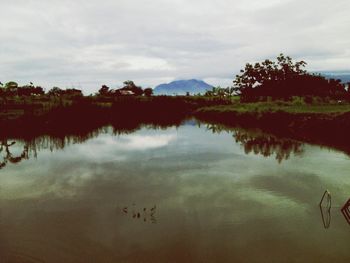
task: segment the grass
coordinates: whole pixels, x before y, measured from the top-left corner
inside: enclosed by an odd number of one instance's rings
[[[336,115],[341,114],[346,112],[350,112],[350,104],[297,104],[290,102],[280,102],[268,102],[246,103],[235,103],[231,105],[222,105],[206,107],[201,108],[197,111],[202,113],[211,112],[217,112],[218,114],[223,113],[230,113],[230,112],[238,114],[251,113],[261,114],[266,113],[285,112],[293,114],[301,114],[305,113],[310,114],[327,114]]]
[[[273,101],[271,102],[243,103],[235,103],[231,105],[222,105],[203,107],[197,110],[194,114],[196,118],[207,123],[225,125],[231,127],[241,127],[245,129],[257,129],[269,134],[279,137],[287,138],[317,145],[323,145],[343,151],[350,155],[348,135],[350,131],[350,103],[316,103],[310,104],[279,101]]]
[[[228,104],[232,103],[230,99],[222,98],[198,96],[153,96],[149,97],[143,96],[136,96],[104,97],[100,96],[78,97],[77,98],[64,96],[60,97],[50,97],[46,95],[42,96],[20,97],[17,96],[4,98],[0,98],[0,121],[13,120],[24,118],[46,115],[53,111],[72,106],[76,112],[80,112],[88,105],[97,107],[104,110],[105,114],[109,110],[109,114],[117,115],[122,114],[126,117],[132,113],[145,114],[153,115],[162,113],[166,117],[166,113],[185,113],[189,115],[196,109],[201,107]],[[87,114],[82,113],[84,117]]]
[[[267,114],[271,114],[284,112],[292,115],[305,114],[311,115],[315,114],[323,116],[336,116],[350,111],[350,103],[340,103],[334,102],[324,103],[315,101],[310,104],[306,104],[301,98],[296,98],[292,101],[271,101],[251,103],[239,103],[239,97],[227,98],[220,98],[197,96],[168,96],[136,97],[103,98],[94,96],[82,98],[86,103],[93,104],[105,109],[111,108],[116,105],[119,113],[123,109],[139,109],[142,105],[142,109],[157,108],[163,111],[168,108],[175,112],[184,110],[190,114],[192,112],[201,114],[222,115],[229,117],[230,113],[237,115],[252,115],[258,117]],[[56,108],[60,108],[72,105],[72,103],[81,103],[81,100],[77,100],[70,98],[54,98],[45,96],[39,97],[16,97],[8,99],[6,103],[0,101],[0,119],[5,119],[12,120],[25,114],[41,115],[51,111]]]

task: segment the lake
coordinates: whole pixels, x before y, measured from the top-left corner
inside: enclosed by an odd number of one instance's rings
[[[2,141],[0,181],[0,262],[162,262],[350,262],[350,226],[340,209],[350,197],[350,157],[342,152],[241,129],[228,129],[191,120],[177,126],[158,128],[148,125],[132,130],[116,130],[111,127],[100,128],[82,136],[42,136],[17,140],[10,138]],[[325,189],[331,191],[332,207],[318,206]]]

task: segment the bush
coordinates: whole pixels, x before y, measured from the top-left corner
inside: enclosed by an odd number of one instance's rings
[[[305,101],[303,97],[295,96],[293,96],[292,99],[291,103],[294,105],[305,105]]]

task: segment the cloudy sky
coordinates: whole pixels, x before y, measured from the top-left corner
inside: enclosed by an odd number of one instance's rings
[[[114,88],[120,85],[123,80],[132,79],[139,85],[152,87],[158,84],[178,79],[200,78],[214,85],[227,85],[231,83],[235,75],[246,62],[253,62],[275,57],[282,52],[295,58],[307,60],[309,71],[350,71],[350,0],[344,0],[177,0],[33,0],[0,0],[0,81],[16,80],[21,84],[26,84],[31,81],[48,89],[53,86],[82,88],[86,94],[95,91],[104,83]]]

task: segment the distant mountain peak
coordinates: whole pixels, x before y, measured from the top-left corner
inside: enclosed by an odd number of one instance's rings
[[[317,72],[320,74],[325,77],[329,79],[333,78],[334,79],[339,79],[343,82],[341,83],[349,83],[350,81],[350,72],[346,71],[333,71],[335,72],[329,71],[325,71],[323,72]]]
[[[199,93],[204,94],[207,90],[211,90],[213,86],[208,84],[202,80],[194,79],[189,79],[187,80],[175,80],[169,83],[161,84],[155,87],[154,90],[154,94],[159,95],[184,95],[188,92],[193,95],[193,94],[197,94]]]

